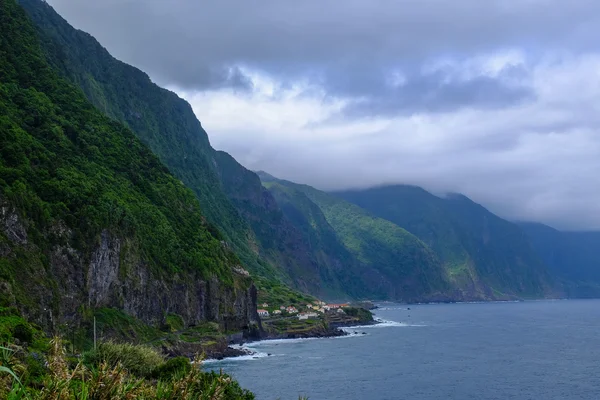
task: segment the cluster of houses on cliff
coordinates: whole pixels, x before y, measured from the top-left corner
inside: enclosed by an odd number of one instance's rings
[[[273,316],[280,316],[285,313],[287,315],[296,315],[300,320],[304,320],[312,318],[316,318],[321,314],[332,311],[343,313],[343,308],[350,305],[346,303],[338,304],[328,304],[322,301],[316,301],[305,305],[306,311],[300,312],[295,306],[287,306],[271,307],[267,303],[263,303],[261,308],[257,310],[260,317],[267,318]],[[271,311],[268,309],[271,308]]]

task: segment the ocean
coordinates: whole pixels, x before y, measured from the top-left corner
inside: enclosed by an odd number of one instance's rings
[[[339,338],[283,340],[267,341],[249,344],[257,355],[205,363],[205,369],[222,369],[236,378],[242,386],[253,391],[259,400],[296,400],[301,395],[313,400],[339,399],[406,400],[571,400],[600,400],[600,300],[558,300],[505,303],[407,305],[384,303],[374,314],[386,322],[380,325],[347,329],[353,335]]]

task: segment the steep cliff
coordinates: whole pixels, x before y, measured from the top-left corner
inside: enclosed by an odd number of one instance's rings
[[[282,214],[272,199],[275,209],[270,209],[263,198],[254,199],[255,192],[263,190],[257,177],[228,155],[216,151],[211,147],[206,133],[195,116],[190,105],[175,94],[154,84],[145,73],[112,57],[93,37],[72,27],[46,3],[40,0],[19,0],[36,25],[44,53],[49,63],[66,79],[81,88],[88,100],[108,116],[127,125],[165,164],[171,172],[196,194],[207,220],[217,226],[248,269],[258,278],[257,283],[269,298],[272,287],[279,292],[287,291],[280,282],[322,295],[318,278],[310,277],[315,267],[306,251],[294,251],[294,247],[306,247],[295,240],[298,236],[293,227],[280,218]],[[286,232],[286,240],[266,249],[262,244],[279,239],[265,236],[274,232]],[[236,192],[228,185],[236,181],[245,192]],[[269,225],[261,225],[259,221],[265,217],[269,219]],[[288,297],[298,296],[288,290]],[[244,195],[247,202],[237,201]],[[299,270],[304,276],[297,280]]]
[[[600,297],[600,232],[594,231],[560,231],[548,226],[537,223],[519,223],[519,225],[527,235],[553,275],[562,282],[567,296],[572,297],[595,298]]]
[[[177,180],[130,130],[104,116],[90,104],[79,90],[61,78],[48,64],[41,50],[35,30],[23,10],[12,0],[3,0],[0,5],[0,141],[0,303],[4,306],[15,306],[24,315],[51,331],[82,326],[100,308],[116,308],[148,325],[160,325],[170,313],[180,315],[185,326],[213,320],[229,330],[245,329],[258,322],[256,311],[256,290],[237,258],[223,241],[219,231],[205,221],[194,194]]]
[[[443,263],[454,286],[461,290],[468,298],[483,299],[537,298],[559,294],[551,277],[541,258],[536,252],[525,234],[518,226],[495,215],[480,205],[461,195],[453,194],[443,197],[436,196],[418,187],[402,185],[396,185],[369,189],[338,192],[333,194],[366,209],[371,213],[404,228],[415,235],[432,248]]]
[[[206,133],[192,111],[191,106],[175,94],[154,84],[145,73],[112,57],[93,37],[72,27],[47,4],[40,0],[19,0],[37,26],[47,60],[68,80],[81,88],[89,101],[108,116],[125,124],[161,159],[173,174],[194,191],[208,220],[218,227],[249,270],[257,277],[257,283],[261,289],[261,298],[273,297],[273,290],[280,292],[287,290],[277,282],[283,282],[302,291],[329,298],[348,297],[332,276],[330,261],[316,256],[301,234],[282,212],[270,193],[264,189],[255,173],[246,169],[227,153],[216,151],[211,147]],[[287,298],[293,298],[299,294],[289,292]]]
[[[388,221],[372,216],[363,209],[336,197],[308,186],[277,179],[265,173],[259,173],[264,185],[275,195],[283,209],[313,243],[313,247],[333,256],[340,257],[340,266],[333,270],[344,287],[356,297],[366,297],[414,302],[419,301],[433,301],[462,300],[461,294],[450,286],[441,264],[433,252],[422,242],[412,234]]]

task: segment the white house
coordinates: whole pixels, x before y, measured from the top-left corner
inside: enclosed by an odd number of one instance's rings
[[[271,313],[274,315],[279,315],[283,312],[280,310],[275,310]]]
[[[269,312],[266,310],[262,309],[258,309],[257,311],[260,317],[267,317],[269,316]]]
[[[290,306],[286,308],[287,313],[291,314],[295,314],[299,312],[298,311],[294,306]]]
[[[310,318],[317,318],[318,316],[318,314],[314,312],[306,312],[298,315],[298,319],[301,320],[306,320]]]

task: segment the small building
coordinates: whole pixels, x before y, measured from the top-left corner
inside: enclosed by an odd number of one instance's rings
[[[344,303],[342,304],[329,304],[326,306],[330,309],[338,309],[344,307],[348,307],[349,304],[348,303]]]
[[[257,311],[260,317],[267,317],[269,316],[269,312],[267,310],[263,309],[258,309]]]
[[[293,306],[289,306],[286,308],[286,312],[290,314],[294,314],[298,313],[298,310]]]
[[[312,304],[308,304],[305,306],[309,309],[313,309],[313,305]]]
[[[283,311],[287,309],[286,308],[285,306],[280,306],[279,309]]]
[[[266,303],[263,303],[262,306],[263,308],[267,308],[270,306]]]
[[[344,310],[342,308],[338,308],[337,311],[338,312],[336,313],[345,314]]]
[[[275,310],[271,313],[274,315],[279,315],[283,312],[280,310]]]
[[[298,319],[301,320],[306,320],[310,318],[317,318],[318,316],[318,314],[314,312],[304,312],[306,313],[301,313],[298,315]]]

